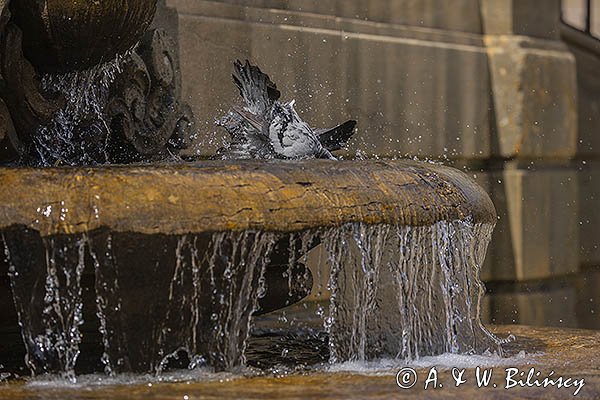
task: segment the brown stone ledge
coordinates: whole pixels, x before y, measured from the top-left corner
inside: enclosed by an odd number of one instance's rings
[[[428,225],[438,221],[472,218],[473,222],[496,223],[496,213],[490,198],[476,183],[460,171],[439,165],[404,160],[400,161],[306,161],[232,162],[208,161],[185,165],[88,168],[18,169],[0,168],[0,228],[16,225],[24,225],[40,231],[43,235],[84,232],[103,227],[123,232],[178,234],[231,230],[257,229],[271,231],[295,231],[321,227],[329,227],[351,222],[382,223],[409,225]]]

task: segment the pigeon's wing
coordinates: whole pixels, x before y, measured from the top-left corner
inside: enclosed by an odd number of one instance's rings
[[[252,114],[236,108],[233,109],[224,117],[217,121],[217,125],[221,126],[226,129],[232,139],[226,147],[219,149],[218,154],[221,159],[238,159],[257,158],[266,159],[274,157],[274,152],[269,139],[260,128],[260,122],[253,118]]]
[[[246,138],[249,130],[253,129],[253,127],[237,113],[230,110],[225,116],[221,118],[216,121],[216,125],[224,128],[230,135],[233,141],[240,141]]]
[[[263,118],[245,110],[239,107],[233,106],[233,110],[236,114],[250,125],[259,132],[263,131],[265,123]]]
[[[333,158],[330,152],[323,148],[323,147],[308,124],[300,119],[293,107],[293,103],[282,105],[276,102],[271,117],[272,119],[269,128],[269,138],[275,152],[282,157],[292,159],[321,158]]]
[[[268,136],[264,134],[265,128],[264,129],[265,123],[263,119],[243,109],[234,106],[228,113],[226,116],[216,121],[216,125],[225,128],[234,140],[242,140],[247,138],[250,136],[263,136],[264,140],[268,140]]]
[[[315,134],[316,134],[323,147],[330,151],[334,151],[342,149],[354,134],[355,129],[357,122],[353,120],[350,120],[334,128],[326,129],[319,129],[315,130]]]
[[[252,65],[247,60],[244,64],[238,60],[234,64],[235,72],[233,75],[233,79],[240,92],[240,93],[246,104],[248,111],[254,114],[263,116],[270,110],[273,105],[281,96],[281,94],[277,87],[271,80],[268,75],[262,72],[259,67]]]

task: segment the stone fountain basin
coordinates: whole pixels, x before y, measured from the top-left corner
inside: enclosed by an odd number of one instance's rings
[[[344,162],[320,161],[300,162],[210,161],[184,165],[108,167],[96,168],[0,169],[0,185],[5,188],[0,194],[0,228],[21,225],[40,232],[42,236],[88,232],[101,228],[119,232],[134,232],[146,234],[178,234],[227,231],[257,230],[287,232],[359,222],[370,224],[430,225],[438,221],[472,218],[475,223],[495,223],[496,213],[489,196],[470,178],[460,171],[440,165],[403,160]]]
[[[359,223],[367,225],[429,226],[441,221],[468,220],[475,224],[495,225],[496,213],[490,198],[474,181],[461,172],[441,165],[404,161],[209,161],[182,165],[36,169],[0,168],[0,226],[12,266],[12,287],[28,353],[27,364],[36,373],[74,370],[80,338],[82,286],[76,278],[85,269],[95,274],[96,306],[105,349],[105,364],[113,371],[154,371],[161,368],[161,363],[168,354],[183,348],[191,354],[202,354],[209,364],[227,370],[243,362],[244,343],[248,333],[248,323],[260,285],[260,270],[264,265],[267,291],[264,311],[285,306],[308,294],[313,283],[297,260],[302,254],[290,254],[280,242],[288,243],[285,234]],[[277,282],[268,272],[289,269],[300,287],[277,289]],[[210,271],[205,253],[229,253],[241,243],[249,243],[245,256],[212,257]],[[249,258],[253,252],[262,252],[269,241],[276,241],[274,253],[266,266],[261,257]],[[209,250],[215,233],[228,233],[219,242],[218,252]],[[261,231],[279,236],[260,236]],[[272,295],[275,289],[286,295]],[[83,320],[93,318],[84,313]]]

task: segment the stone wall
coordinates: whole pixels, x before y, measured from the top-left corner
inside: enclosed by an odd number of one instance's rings
[[[304,11],[247,7],[229,2],[210,2],[193,0],[176,2],[180,14],[182,69],[186,94],[190,96],[206,132],[215,132],[213,121],[238,98],[230,77],[231,60],[248,58],[260,64],[280,86],[287,99],[296,98],[301,112],[315,125],[327,126],[349,117],[359,119],[360,139],[351,148],[382,156],[413,154],[424,156],[442,156],[447,152],[472,158],[488,158],[491,153],[489,112],[491,99],[482,100],[489,88],[487,56],[481,37],[458,32],[434,30],[308,13]],[[197,150],[203,154],[212,154],[223,136],[219,133],[200,140]],[[476,133],[459,141],[462,131],[467,129]],[[473,75],[480,76],[477,80],[470,79]]]
[[[581,233],[581,262],[583,266],[600,266],[600,210],[598,206],[600,198],[600,73],[600,40],[594,40],[574,30],[564,27],[563,32],[563,38],[576,60],[577,68],[577,78],[579,102],[578,123],[579,127],[575,162],[580,192],[579,197],[579,221]],[[598,19],[598,30],[600,33],[600,19]]]
[[[168,4],[178,10],[184,91],[198,118],[201,133],[193,152],[202,155],[212,155],[225,136],[212,123],[238,99],[230,78],[232,60],[248,58],[262,66],[279,85],[286,99],[295,98],[301,114],[315,126],[327,126],[350,117],[359,120],[359,131],[348,152],[383,157],[410,156],[440,160],[468,170],[491,193],[500,217],[484,270],[484,279],[494,282],[526,282],[552,280],[577,274],[581,264],[600,265],[597,233],[600,222],[596,205],[600,190],[600,162],[596,161],[600,137],[598,133],[600,86],[598,52],[579,51],[562,39],[559,0],[545,1],[543,13],[537,0],[369,0],[219,0],[168,0]],[[521,323],[540,321],[527,316]]]

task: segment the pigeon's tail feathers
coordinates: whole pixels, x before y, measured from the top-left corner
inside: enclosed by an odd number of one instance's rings
[[[257,115],[264,115],[281,96],[281,94],[276,85],[271,80],[268,75],[262,72],[259,67],[252,65],[248,60],[244,63],[238,60],[234,64],[235,72],[233,75],[233,79],[240,92],[246,104],[249,111]]]
[[[354,134],[357,123],[355,120],[350,120],[332,129],[320,129],[314,130],[323,147],[330,151],[334,151],[342,149]]]

